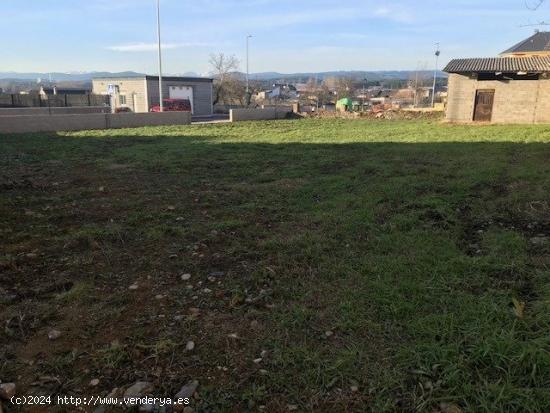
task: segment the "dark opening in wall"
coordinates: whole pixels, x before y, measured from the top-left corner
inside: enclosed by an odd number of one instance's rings
[[[540,74],[528,74],[520,75],[516,73],[498,73],[500,74],[492,73],[479,73],[477,77],[478,81],[493,81],[498,80],[496,81],[519,80],[539,80]]]

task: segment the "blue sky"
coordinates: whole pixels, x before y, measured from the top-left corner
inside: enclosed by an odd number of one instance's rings
[[[287,72],[342,70],[405,70],[425,66],[432,66],[434,42],[441,42],[442,64],[454,57],[493,56],[531,34],[535,28],[518,26],[550,19],[550,6],[544,6],[535,12],[525,7],[525,0],[342,0],[162,0],[165,69],[167,73],[193,72],[205,74],[209,71],[208,55],[219,52],[237,55],[244,70],[245,36],[252,33],[250,72],[274,71]],[[97,71],[134,71],[156,73],[156,56],[154,46],[156,39],[155,0],[1,0],[0,16],[2,41],[0,71],[40,72]]]

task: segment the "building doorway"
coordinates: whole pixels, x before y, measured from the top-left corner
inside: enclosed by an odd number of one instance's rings
[[[169,91],[169,95],[170,99],[188,99],[191,105],[192,113],[194,113],[193,91],[193,87],[189,86],[170,86]]]
[[[474,114],[474,121],[479,122],[490,122],[492,118],[494,99],[495,90],[477,90],[476,93],[475,105]]]

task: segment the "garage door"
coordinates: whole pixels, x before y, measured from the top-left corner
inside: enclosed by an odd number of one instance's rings
[[[190,86],[170,86],[169,89],[169,95],[170,99],[187,99],[191,102],[192,113],[194,113],[193,92],[193,88]]]

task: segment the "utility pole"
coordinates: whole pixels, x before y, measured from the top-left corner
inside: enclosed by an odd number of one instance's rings
[[[435,62],[434,76],[432,92],[432,100],[431,104],[432,108],[434,107],[435,99],[435,94],[437,75],[438,65],[438,61],[440,54],[440,43],[436,43]]]
[[[158,47],[158,55],[159,77],[159,88],[160,112],[164,111],[163,97],[162,82],[162,54],[161,39],[160,6],[160,0],[157,0],[157,25]]]
[[[249,39],[253,37],[252,35],[247,35],[246,40],[246,92],[248,95],[249,91]]]
[[[418,62],[416,70],[415,79],[414,99],[414,107],[416,108],[418,105],[418,90],[419,72],[420,62]]]

